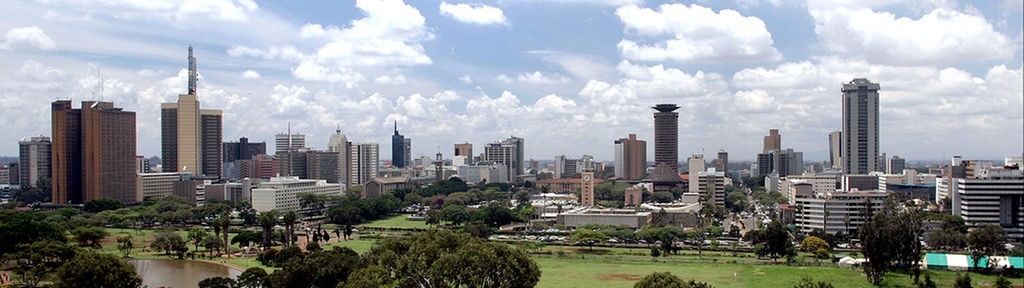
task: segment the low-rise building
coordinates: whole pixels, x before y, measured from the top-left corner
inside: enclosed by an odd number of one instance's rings
[[[557,223],[569,227],[576,227],[587,224],[614,225],[624,225],[633,228],[639,228],[650,222],[652,213],[650,212],[639,212],[634,209],[605,209],[589,207],[583,207],[557,215]]]
[[[398,177],[377,177],[365,184],[363,197],[369,199],[378,198],[386,192],[405,188],[409,188],[413,186],[413,183],[411,182],[409,177],[400,176]]]
[[[820,229],[830,234],[844,233],[848,235],[857,231],[872,214],[883,206],[885,200],[889,193],[878,190],[865,191],[853,190],[846,192],[837,192],[807,196],[796,195],[794,207],[796,207],[794,223],[801,232],[810,232],[816,229]]]
[[[324,180],[314,179],[300,179],[297,177],[273,177],[268,181],[261,182],[258,187],[252,189],[252,208],[259,212],[269,211],[275,209],[282,211],[298,211],[301,207],[298,194],[311,193],[320,195],[337,196],[343,195],[345,186],[339,183],[328,183]]]
[[[542,189],[546,188],[548,192],[552,193],[571,194],[582,188],[583,178],[552,178],[550,179],[537,180],[536,185]],[[604,183],[604,179],[593,179],[593,184],[598,185]]]
[[[1024,172],[1017,166],[978,169],[973,179],[957,178],[955,191],[952,195],[952,214],[962,216],[966,225],[971,228],[986,224],[994,224],[1002,226],[1007,232],[1010,242],[1024,243],[1024,198]]]

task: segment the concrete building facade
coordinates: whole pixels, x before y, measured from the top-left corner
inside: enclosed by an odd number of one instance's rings
[[[22,189],[24,189],[35,186],[38,181],[44,179],[49,180],[52,176],[51,162],[52,152],[52,143],[49,137],[41,136],[37,136],[25,140],[19,141],[19,170],[17,182]]]
[[[188,93],[179,95],[176,103],[161,103],[161,155],[163,172],[191,172],[198,176],[217,178],[222,177],[223,153],[223,111],[213,109],[201,109],[196,92],[196,84],[198,75],[191,45],[188,50],[189,72],[189,84]]]
[[[297,195],[308,193],[329,196],[342,196],[345,188],[343,184],[328,183],[323,180],[318,180],[300,179],[296,177],[273,177],[269,181],[261,182],[258,187],[253,188],[251,193],[252,201],[252,208],[258,212],[264,212],[276,209],[283,212],[290,211],[299,211],[302,206]]]
[[[877,169],[880,151],[879,146],[879,95],[880,85],[863,78],[856,78],[851,81],[842,85],[842,127],[843,174],[867,174]]]

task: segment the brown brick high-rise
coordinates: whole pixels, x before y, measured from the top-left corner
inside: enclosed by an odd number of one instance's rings
[[[110,199],[125,203],[138,202],[136,180],[136,130],[135,113],[117,108],[110,102],[83,101],[81,109],[73,109],[70,100],[59,100],[52,103],[52,136],[53,142],[52,157],[53,177],[52,202],[56,204],[79,204],[98,199]]]

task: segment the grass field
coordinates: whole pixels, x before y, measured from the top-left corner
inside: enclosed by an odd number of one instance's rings
[[[695,251],[685,250],[674,256],[654,259],[648,256],[649,249],[641,248],[595,247],[595,251],[602,255],[590,254],[585,247],[575,246],[522,244],[516,245],[534,253],[553,253],[546,255],[530,254],[543,273],[537,287],[631,287],[638,280],[650,273],[666,271],[683,278],[706,282],[720,288],[737,287],[792,287],[804,276],[831,283],[836,287],[871,287],[860,269],[829,266],[795,266],[764,264],[771,261],[760,260],[741,253],[705,251],[702,259],[698,259]],[[136,259],[168,259],[161,253],[143,251],[152,240],[155,232],[151,230],[117,229],[108,229],[111,235],[103,241],[102,251],[118,255],[115,239],[117,235],[132,235],[135,246],[131,256]],[[263,266],[253,257],[237,258],[203,258],[205,249],[195,258],[223,263],[244,269],[251,267],[261,267],[270,272],[276,269]],[[403,215],[373,222],[374,227],[413,228],[427,228],[426,223],[406,220]],[[324,244],[323,249],[329,249],[336,246],[348,247],[359,253],[368,252],[377,239],[366,238]],[[882,287],[912,287],[912,282],[908,276],[890,272]],[[940,271],[931,271],[933,280],[941,287],[951,287],[956,277],[956,272]],[[974,287],[989,287],[997,278],[971,272]]]
[[[360,225],[359,226],[379,228],[404,228],[427,229],[432,227],[424,221],[411,221],[405,218],[409,215],[401,214],[387,218],[374,221]]]
[[[652,272],[670,272],[684,279],[693,279],[711,284],[715,287],[723,288],[734,287],[792,287],[804,276],[832,283],[836,287],[872,287],[859,269],[833,267],[829,266],[817,267],[803,267],[780,265],[761,265],[695,262],[667,262],[628,260],[619,260],[572,257],[542,256],[531,256],[543,272],[538,287],[632,287],[637,280]],[[890,273],[882,287],[910,287],[912,282],[907,275]],[[956,274],[948,271],[932,271],[932,277],[939,287],[952,287]],[[988,287],[995,281],[995,277],[971,273],[974,287]]]

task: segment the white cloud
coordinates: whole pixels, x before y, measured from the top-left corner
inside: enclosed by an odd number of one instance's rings
[[[260,73],[257,72],[253,70],[247,70],[242,73],[242,78],[245,79],[251,80],[255,79],[259,79],[261,77]]]
[[[632,6],[619,7],[615,13],[625,25],[626,32],[632,32],[644,39],[659,39],[650,44],[641,43],[642,40],[624,39],[617,46],[625,59],[641,61],[660,61],[671,60],[683,62],[696,61],[719,62],[740,62],[778,60],[782,58],[781,53],[773,47],[772,37],[762,20],[753,16],[744,16],[733,10],[726,9],[719,12],[694,4],[688,6],[683,4],[663,4],[656,10]],[[666,35],[670,39],[663,39]]]
[[[506,74],[501,74],[496,77],[498,80],[507,83],[513,83],[515,82],[533,84],[550,84],[567,83],[571,80],[564,76],[557,76],[544,75],[541,71],[536,71],[531,73],[521,73],[514,77],[512,77]]]
[[[861,57],[874,64],[895,65],[925,65],[966,63],[997,59],[1010,59],[1020,47],[1019,42],[994,30],[993,26],[981,15],[968,14],[945,8],[938,8],[916,19],[896,16],[887,12],[878,12],[868,9],[851,10],[844,8],[838,8],[831,10],[812,10],[811,15],[816,19],[815,31],[823,47],[837,54]]]
[[[108,13],[122,19],[135,19],[156,17],[169,19],[179,23],[186,23],[191,20],[202,19],[237,22],[248,20],[251,15],[259,9],[258,5],[252,0],[118,0],[96,1],[64,0],[44,0],[45,3],[61,7],[78,9],[83,11]],[[51,16],[56,15],[50,12]]]
[[[5,35],[5,40],[0,43],[0,49],[12,49],[18,47],[32,47],[43,50],[52,50],[56,49],[56,43],[46,34],[44,30],[36,26],[32,26],[28,27],[24,27],[14,28],[8,31]]]
[[[281,59],[298,62],[292,70],[293,76],[302,80],[308,80],[334,82],[361,82],[368,78],[356,68],[383,68],[401,66],[429,65],[433,62],[426,54],[421,42],[432,40],[434,36],[425,25],[425,19],[417,9],[399,0],[358,0],[355,6],[364,12],[365,17],[352,21],[348,27],[327,26],[311,23],[304,25],[298,32],[299,37],[325,43],[313,52],[305,53],[289,45],[280,45],[262,49],[240,46],[233,47],[228,51],[229,55],[240,57],[259,57],[265,59]]]
[[[735,93],[735,102],[740,111],[749,112],[767,112],[775,107],[774,98],[768,94],[768,91],[756,89],[754,90],[749,90],[739,91]]]
[[[461,82],[465,83],[466,84],[472,84],[473,82],[472,78],[468,75],[462,75],[464,76],[459,76],[457,79]]]
[[[439,7],[440,14],[451,17],[456,20],[464,23],[484,26],[489,25],[507,25],[507,19],[501,9],[483,4],[452,4],[442,1]]]
[[[395,75],[382,75],[375,78],[373,82],[380,84],[395,85],[399,85],[406,84],[407,80],[405,76],[401,74],[397,74]]]

